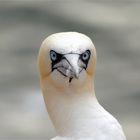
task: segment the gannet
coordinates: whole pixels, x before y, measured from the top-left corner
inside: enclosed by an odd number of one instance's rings
[[[63,32],[51,35],[44,40],[40,48],[38,59],[41,86],[47,110],[49,114],[51,120],[58,134],[59,135],[54,138],[50,140],[126,140],[125,136],[121,127],[117,120],[102,107],[99,103],[95,95],[94,84],[94,80],[96,60],[96,51],[94,45],[89,37],[81,33],[73,32]]]

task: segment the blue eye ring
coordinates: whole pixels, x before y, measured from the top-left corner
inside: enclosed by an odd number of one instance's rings
[[[90,56],[90,52],[91,51],[87,50],[85,52],[81,54],[81,58],[84,62],[85,61],[89,60]]]
[[[61,60],[63,56],[62,54],[58,53],[53,50],[50,50],[50,58],[53,64],[56,63],[58,63],[60,60],[61,62]]]
[[[55,51],[51,50],[50,53],[50,57],[52,61],[56,61],[57,59],[57,53]]]

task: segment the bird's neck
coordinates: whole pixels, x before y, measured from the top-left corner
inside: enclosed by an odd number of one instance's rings
[[[85,129],[91,125],[91,118],[96,117],[93,112],[96,111],[96,107],[98,106],[98,102],[95,96],[94,87],[95,86],[91,83],[93,82],[89,82],[87,83],[79,89],[80,88],[75,88],[69,87],[69,89],[63,91],[56,88],[51,87],[51,85],[48,85],[49,88],[45,89],[44,88],[43,94],[44,92],[44,97],[47,109],[47,110],[54,125],[59,135],[68,136],[74,135],[78,136],[79,132],[84,134],[88,129],[86,131]]]

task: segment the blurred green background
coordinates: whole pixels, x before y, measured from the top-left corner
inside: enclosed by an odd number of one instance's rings
[[[72,1],[68,0],[62,1],[58,0],[42,1],[37,0],[35,1],[31,0],[13,1],[1,0],[0,3],[0,140],[48,140],[55,135],[54,129],[49,119],[41,93],[39,82],[37,63],[37,57],[39,48],[42,41],[49,35],[53,33],[67,31],[76,31],[84,33],[91,37],[97,50],[97,65],[95,83],[96,94],[101,104],[112,114],[119,120],[123,127],[128,140],[140,140],[140,1],[132,0],[122,0],[86,1]]]

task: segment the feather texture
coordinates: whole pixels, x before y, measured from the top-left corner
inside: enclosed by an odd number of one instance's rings
[[[52,35],[45,40],[42,44],[39,54],[39,58],[40,80],[44,98],[48,112],[58,134],[58,136],[50,140],[126,140],[125,136],[121,127],[117,120],[102,107],[99,103],[95,95],[93,78],[94,78],[96,59],[96,51],[94,46],[91,40],[86,36],[80,33],[72,32],[65,33],[59,33]],[[58,53],[61,57],[61,59],[57,60]],[[86,67],[83,67],[83,60],[85,64],[86,62]],[[55,69],[52,72],[52,64]]]

